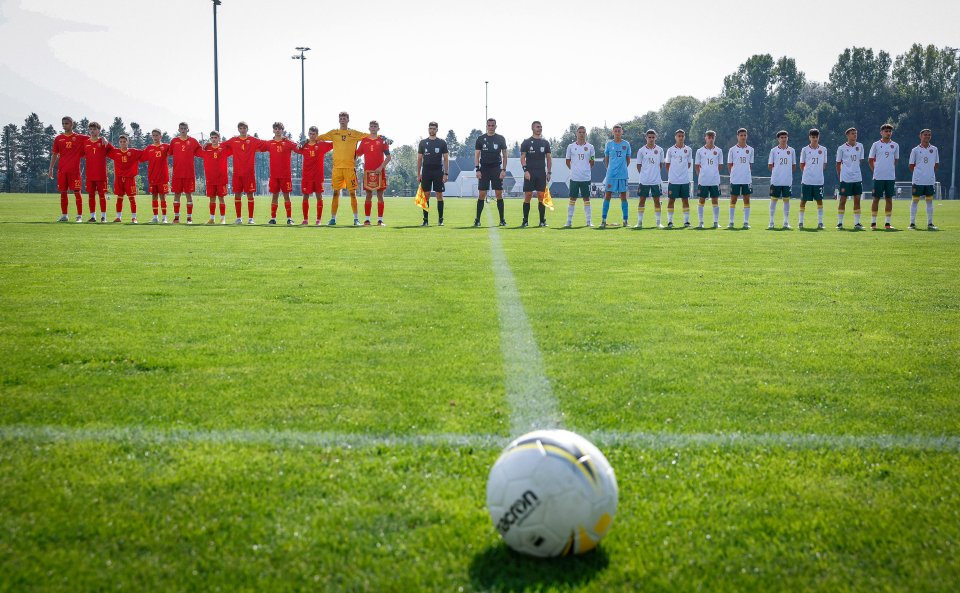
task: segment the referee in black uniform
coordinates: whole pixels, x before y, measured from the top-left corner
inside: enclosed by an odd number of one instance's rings
[[[475,167],[477,174],[479,194],[476,211],[475,228],[480,226],[480,219],[486,198],[487,191],[492,187],[495,193],[500,220],[500,226],[505,226],[503,198],[502,199],[503,180],[506,172],[507,158],[507,148],[505,138],[496,133],[496,119],[489,118],[486,124],[487,132],[476,139],[475,148]]]
[[[547,227],[545,216],[546,209],[543,203],[543,194],[550,180],[552,167],[552,160],[550,143],[542,137],[542,126],[540,121],[534,121],[531,126],[533,134],[530,138],[523,141],[520,147],[521,163],[524,173],[523,191],[524,195],[522,227],[527,227],[532,193],[536,191],[538,199],[538,208],[540,221],[539,227]]]
[[[438,226],[444,226],[443,209],[444,211],[443,194],[448,176],[449,164],[448,146],[445,140],[437,137],[438,127],[437,122],[429,122],[428,127],[428,138],[421,140],[418,147],[418,157],[417,161],[418,181],[429,203],[430,192],[435,191],[437,200]],[[428,211],[424,209],[422,226],[428,226]]]

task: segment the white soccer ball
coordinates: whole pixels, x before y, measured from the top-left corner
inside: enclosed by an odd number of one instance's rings
[[[523,435],[507,446],[492,468],[487,482],[487,505],[495,527],[509,547],[519,552],[539,557],[579,554],[592,550],[608,531],[616,514],[618,499],[618,488],[614,471],[599,449],[583,437],[565,430],[540,430]]]

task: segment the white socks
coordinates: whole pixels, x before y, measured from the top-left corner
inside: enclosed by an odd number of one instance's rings
[[[790,203],[790,199],[784,199],[783,205],[784,221],[785,226],[789,223]]]

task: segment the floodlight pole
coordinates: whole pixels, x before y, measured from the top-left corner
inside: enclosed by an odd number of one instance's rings
[[[220,131],[219,118],[219,96],[218,73],[218,48],[217,25],[217,7],[221,4],[221,0],[212,0],[213,10],[213,17],[214,71],[214,80],[215,124],[215,129]]]
[[[305,138],[305,70],[304,63],[306,59],[305,52],[310,50],[312,48],[306,47],[297,47],[296,49],[300,54],[292,56],[292,59],[299,60],[301,64],[301,138]]]
[[[952,200],[956,199],[956,186],[955,182],[957,167],[957,147],[958,125],[958,116],[960,116],[960,59],[958,59],[957,84],[955,95],[955,107],[953,115],[954,123],[953,144],[951,168],[951,183],[948,195],[948,199]],[[955,53],[960,50],[953,48],[947,48]]]
[[[485,81],[485,120],[489,119],[488,110],[488,93],[489,81]]]

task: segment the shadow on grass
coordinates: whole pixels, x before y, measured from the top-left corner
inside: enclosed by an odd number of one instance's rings
[[[543,590],[562,585],[583,585],[588,583],[609,566],[609,558],[602,546],[582,556],[564,557],[545,559],[527,557],[513,551],[502,543],[477,554],[469,567],[470,579],[477,589],[495,592],[507,592],[527,590]]]

